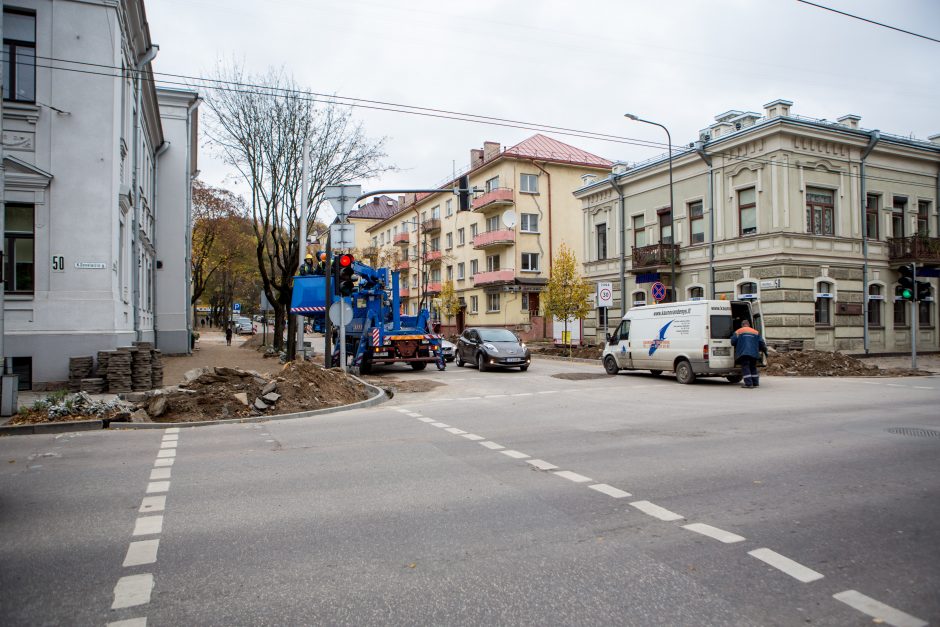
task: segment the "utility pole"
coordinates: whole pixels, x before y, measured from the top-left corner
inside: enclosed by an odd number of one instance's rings
[[[911,368],[917,370],[917,353],[916,338],[918,322],[917,289],[917,276],[916,263],[911,263],[913,287],[913,294],[910,301],[911,311],[911,359],[912,363]]]
[[[299,268],[304,265],[307,248],[308,197],[309,185],[308,179],[309,161],[309,153],[310,145],[309,138],[305,138],[303,146],[302,159],[301,188],[301,200],[299,234]],[[296,334],[297,340],[295,350],[295,357],[299,356],[302,361],[306,358],[306,352],[304,348],[304,315],[297,314],[296,319],[297,330]]]

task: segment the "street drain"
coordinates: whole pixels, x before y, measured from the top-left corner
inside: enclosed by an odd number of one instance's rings
[[[915,437],[925,437],[940,438],[940,431],[922,428],[902,427],[896,427],[892,428],[888,428],[886,431],[893,434]]]

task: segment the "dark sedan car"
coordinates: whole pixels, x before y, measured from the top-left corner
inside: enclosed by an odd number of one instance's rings
[[[516,335],[507,329],[478,327],[473,327],[465,330],[458,340],[456,349],[455,362],[459,367],[469,363],[475,364],[480,371],[488,370],[492,367],[519,367],[521,371],[526,371],[530,365],[531,357],[528,348]]]

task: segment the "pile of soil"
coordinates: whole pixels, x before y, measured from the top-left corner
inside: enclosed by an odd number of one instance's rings
[[[37,424],[55,422],[65,422],[95,420],[112,418],[120,411],[116,410],[100,416],[96,415],[73,414],[51,418],[49,416],[45,410],[38,410],[29,408],[20,409],[6,424],[13,426],[18,425]]]
[[[588,359],[600,359],[604,347],[579,346],[570,348],[570,357]],[[530,352],[537,355],[544,355],[564,357],[569,357],[569,350],[567,347],[545,346],[535,346],[529,345]]]
[[[898,368],[884,369],[866,363],[854,357],[839,353],[808,350],[780,353],[772,353],[768,358],[768,366],[763,370],[763,374],[781,376],[851,376],[868,377],[891,376],[921,376],[929,373],[915,370]]]

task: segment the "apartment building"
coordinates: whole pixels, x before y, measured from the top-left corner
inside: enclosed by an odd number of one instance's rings
[[[539,300],[551,274],[552,258],[563,242],[582,258],[584,243],[581,210],[571,193],[589,177],[607,176],[612,163],[605,159],[539,133],[505,150],[497,142],[485,142],[482,149],[472,149],[468,175],[470,187],[481,190],[472,197],[470,211],[458,211],[458,197],[452,193],[458,179],[442,184],[440,193],[409,195],[402,199],[400,212],[367,228],[375,253],[385,265],[395,265],[401,272],[400,296],[405,310],[414,314],[423,304],[436,312],[445,333],[460,332],[466,326],[495,326],[511,328],[527,339],[551,336],[551,321],[545,321]],[[451,282],[462,307],[452,318],[440,313],[439,295],[446,282]]]
[[[694,142],[672,154],[674,212],[670,219],[669,161],[666,155],[636,165],[616,164],[610,177],[593,181],[574,192],[582,207],[586,275],[596,281],[613,282],[615,306],[608,311],[599,308],[585,323],[586,337],[600,343],[626,307],[652,303],[651,284],[661,280],[678,299],[703,298],[751,299],[760,305],[767,341],[824,350],[891,352],[911,350],[912,318],[909,304],[894,297],[900,265],[917,262],[936,297],[940,246],[940,218],[937,211],[940,182],[940,134],[921,140],[861,128],[859,115],[845,115],[834,121],[795,116],[790,100],[767,102],[762,113],[734,110],[719,114]],[[936,300],[920,302],[916,308],[916,342],[922,350],[940,349]]]
[[[151,67],[158,48],[152,43],[142,0],[15,0],[3,2],[4,86],[2,113],[3,148],[4,252],[3,353],[9,368],[20,377],[20,389],[49,387],[68,378],[68,358],[128,345],[133,341],[152,341],[167,354],[190,351],[189,281],[191,178],[196,171],[198,94],[183,90],[155,89]],[[82,71],[94,63],[95,72]]]

